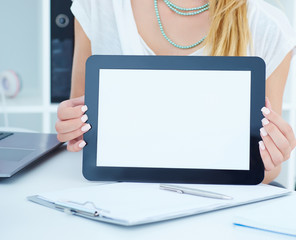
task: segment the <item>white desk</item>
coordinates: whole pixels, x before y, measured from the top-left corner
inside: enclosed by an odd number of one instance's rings
[[[146,240],[203,239],[224,239],[231,240],[244,239],[248,240],[265,239],[293,239],[293,238],[275,234],[239,227],[232,226],[232,220],[235,215],[246,209],[251,209],[260,205],[264,205],[264,202],[194,216],[181,219],[129,228],[93,221],[75,216],[67,215],[61,212],[41,206],[26,200],[27,196],[45,192],[74,187],[88,186],[97,183],[89,182],[83,178],[81,171],[82,160],[81,153],[71,153],[62,149],[57,153],[45,158],[40,162],[31,166],[9,179],[4,179],[0,180],[0,238],[5,240],[16,239],[40,239],[44,240],[63,239],[79,240],[86,239],[115,240],[113,239],[128,240]],[[270,201],[284,201],[284,198],[280,198]],[[295,198],[296,204],[296,194],[288,197]],[[293,207],[284,205],[283,207]]]

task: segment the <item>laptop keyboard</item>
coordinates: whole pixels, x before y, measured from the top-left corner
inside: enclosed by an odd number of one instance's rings
[[[1,140],[9,136],[13,135],[13,133],[5,132],[0,132],[0,140]]]

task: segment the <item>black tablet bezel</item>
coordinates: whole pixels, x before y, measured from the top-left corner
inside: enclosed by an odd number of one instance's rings
[[[88,122],[92,127],[90,131],[84,134],[84,139],[87,143],[83,151],[83,174],[86,179],[94,181],[125,181],[136,182],[179,183],[220,184],[258,184],[264,179],[264,166],[260,156],[258,145],[258,141],[261,139],[259,130],[262,126],[261,121],[263,117],[260,110],[265,104],[265,63],[260,57],[221,57],[199,56],[128,56],[94,55],[87,60],[86,67],[85,96],[85,103],[88,107]],[[150,168],[122,167],[101,167],[96,165],[97,161],[97,135],[98,117],[99,69],[142,69],[165,70],[200,70],[251,71],[251,103],[250,126],[250,170],[223,170],[201,169]]]

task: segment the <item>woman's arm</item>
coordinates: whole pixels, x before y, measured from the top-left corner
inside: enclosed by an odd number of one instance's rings
[[[81,26],[77,20],[75,20],[75,43],[73,63],[71,93],[71,99],[62,102],[59,106],[57,114],[58,115],[58,119],[56,123],[56,130],[58,134],[57,137],[60,142],[68,142],[67,147],[68,151],[80,151],[86,144],[83,139],[83,134],[91,128],[90,124],[85,123],[89,119],[85,113],[87,110],[87,106],[84,105],[85,76],[85,64],[87,59],[91,54],[91,46],[90,41],[83,30]]]
[[[79,22],[75,19],[75,43],[73,60],[71,90],[71,98],[75,98],[84,95],[85,85],[85,64],[88,57],[91,56],[91,44],[89,39],[83,30]]]
[[[289,158],[290,154],[292,150],[295,146],[295,138],[292,129],[289,129],[290,126],[283,120],[281,116],[282,112],[282,107],[283,97],[285,86],[289,71],[292,54],[291,51],[284,59],[282,62],[266,81],[266,95],[270,101],[267,101],[266,107],[271,110],[271,114],[263,115],[271,122],[264,127],[267,133],[267,136],[263,136],[261,131],[261,136],[264,143],[265,149],[260,149],[261,156],[263,160],[266,170],[265,174],[264,183],[268,183],[275,179],[279,174],[281,170],[281,163]]]

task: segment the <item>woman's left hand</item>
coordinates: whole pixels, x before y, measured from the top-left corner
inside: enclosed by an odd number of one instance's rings
[[[296,141],[295,136],[291,127],[281,116],[272,110],[271,105],[268,99],[266,99],[266,107],[263,107],[261,110],[265,118],[262,119],[262,124],[263,126],[260,130],[260,134],[263,140],[259,142],[259,146],[261,157],[265,166],[265,170],[270,171],[276,167],[280,165],[285,161],[289,159],[292,151],[296,145]]]

